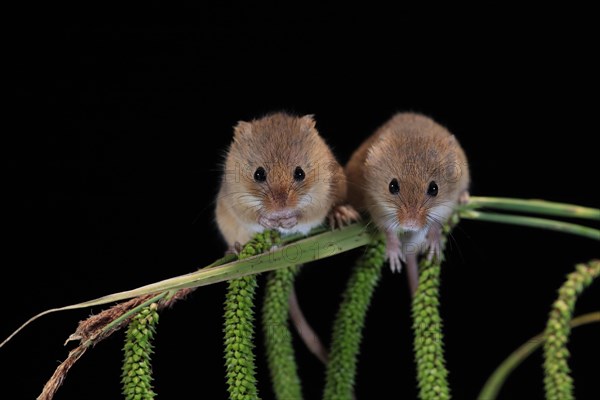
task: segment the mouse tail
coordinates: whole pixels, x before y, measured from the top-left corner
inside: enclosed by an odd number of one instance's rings
[[[418,286],[419,277],[417,255],[415,252],[409,252],[406,256],[406,266],[408,282],[410,290],[411,296],[415,297],[414,296]]]
[[[328,358],[328,352],[318,336],[305,317],[300,307],[296,293],[294,288],[292,288],[289,298],[289,313],[292,321],[301,339],[309,350],[324,364],[327,364]]]

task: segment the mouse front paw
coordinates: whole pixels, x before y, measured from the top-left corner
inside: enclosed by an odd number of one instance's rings
[[[463,205],[468,203],[470,199],[470,192],[467,190],[463,190],[460,194],[459,196],[458,203],[462,205]]]
[[[434,258],[437,260],[441,260],[442,254],[441,241],[441,237],[442,233],[440,228],[431,228],[427,234],[426,240],[427,246],[427,260],[431,262]]]
[[[402,256],[401,252],[397,251],[388,251],[390,250],[386,251],[386,258],[388,261],[392,272],[397,273],[395,272],[400,273],[402,269],[402,262],[401,260]]]
[[[400,241],[396,232],[388,230],[384,233],[386,233],[386,258],[389,262],[392,272],[400,272],[402,267],[402,262],[405,262],[405,258],[402,249],[402,245]]]
[[[344,205],[338,205],[334,206],[327,216],[329,225],[332,229],[341,228],[352,223],[360,220],[360,215],[349,203]]]
[[[297,218],[295,217],[292,217],[288,218],[283,218],[278,221],[278,226],[284,229],[290,229],[296,226],[297,224]]]
[[[233,245],[229,246],[227,250],[225,251],[225,255],[233,254],[238,257],[242,249],[242,246],[240,242],[236,241]]]

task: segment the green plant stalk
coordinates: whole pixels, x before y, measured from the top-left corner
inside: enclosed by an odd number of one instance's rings
[[[595,240],[600,241],[600,230],[587,227],[571,223],[540,218],[497,213],[483,212],[472,210],[464,210],[460,212],[461,218],[508,224],[525,226],[557,231],[585,237]]]
[[[157,303],[153,303],[145,307],[133,317],[128,326],[124,348],[124,359],[122,369],[122,392],[126,400],[153,400],[156,395],[153,390],[152,383],[151,355],[153,347],[152,342],[159,317],[157,311]]]
[[[204,286],[229,280],[249,275],[311,262],[333,256],[368,244],[371,239],[371,235],[362,223],[355,223],[341,229],[333,231],[328,231],[291,243],[267,254],[259,255],[242,260],[232,261],[235,256],[226,256],[195,272],[171,278],[130,290],[115,293],[87,301],[62,307],[49,309],[42,312],[29,319],[0,344],[0,349],[21,330],[35,320],[50,313],[91,307],[128,299],[139,296],[171,290]],[[563,232],[600,240],[600,231],[579,225],[544,219],[502,214],[487,213],[466,209],[459,212],[461,218],[520,225]],[[287,238],[282,242],[286,242],[294,238]]]
[[[488,208],[502,210],[517,211],[527,213],[534,213],[562,217],[588,219],[593,220],[600,221],[600,209],[585,207],[572,204],[561,203],[532,199],[523,199],[492,197],[478,197],[474,196],[470,198],[466,208]]]
[[[372,298],[374,290],[380,278],[385,259],[385,241],[380,236],[368,245],[365,252],[356,265],[349,280],[333,327],[332,342],[326,373],[326,381],[323,400],[351,400],[355,381],[356,367],[367,310]]]
[[[277,399],[282,400],[302,400],[301,385],[294,354],[292,339],[292,333],[289,327],[288,301],[294,285],[294,279],[298,271],[298,267],[291,267],[270,272],[267,280],[262,312],[262,323],[264,334],[267,359],[274,392]]]
[[[153,297],[133,308],[114,320],[109,323],[104,327],[103,326],[102,332],[108,331],[117,327],[125,320],[133,315],[138,313],[144,308],[154,303],[158,303],[161,299],[170,297],[169,295],[173,293],[172,291],[165,291]],[[92,342],[88,344],[93,344]]]
[[[171,278],[134,289],[111,294],[83,302],[46,310],[34,316],[25,322],[0,344],[0,349],[26,326],[40,317],[55,312],[85,308],[120,301],[139,296],[171,290],[204,286],[249,275],[288,267],[330,257],[368,244],[372,237],[363,223],[356,223],[338,230],[324,232],[293,242],[298,236],[286,237],[282,242],[288,244],[266,254],[254,256],[243,260],[231,261],[236,257],[232,255],[226,256],[195,272]],[[600,231],[579,225],[544,219],[502,214],[484,213],[466,208],[459,211],[461,218],[520,225],[563,232],[600,240]],[[319,233],[323,228],[315,230]]]
[[[532,338],[509,355],[496,369],[490,376],[486,382],[477,398],[479,400],[495,400],[497,397],[504,383],[512,371],[517,367],[531,354],[543,344],[544,340],[544,333],[540,333]],[[573,328],[587,324],[600,322],[600,312],[594,312],[579,316],[570,321],[569,326]]]
[[[254,400],[259,398],[256,383],[254,357],[253,351],[254,347],[254,298],[257,285],[256,275],[249,275],[229,281],[225,302],[224,325],[224,336],[226,375],[229,396],[230,400]],[[244,259],[264,252],[280,242],[279,234],[271,231],[266,231],[258,234],[246,244],[240,253],[239,258]]]
[[[570,322],[577,298],[600,274],[600,260],[593,260],[586,264],[580,264],[576,266],[576,270],[568,275],[566,281],[559,290],[559,297],[553,304],[544,335],[545,340],[544,347],[544,370],[545,374],[544,381],[547,400],[566,400],[573,399],[573,382],[568,364],[569,353],[566,346],[570,335]]]
[[[439,293],[442,257],[440,259],[423,257],[419,265],[419,283],[413,298],[412,309],[414,340],[414,351],[417,368],[417,378],[419,390],[419,399],[424,400],[445,400],[450,399],[450,390],[447,379],[448,374],[443,353],[443,342],[442,321],[439,311]],[[454,214],[449,221],[443,228],[443,234],[441,238],[441,246],[444,250],[447,235],[458,222],[458,215]]]
[[[171,290],[175,291],[180,289],[204,286],[245,276],[288,267],[326,258],[366,245],[371,239],[371,234],[362,223],[356,223],[340,229],[332,230],[291,243],[265,254],[261,254],[241,260],[230,262],[236,256],[230,255],[226,256],[195,272],[167,279],[134,289],[111,294],[87,301],[62,307],[49,309],[42,312],[29,319],[0,344],[0,349],[26,326],[40,317],[55,312],[85,308],[101,305],[149,294]],[[292,240],[286,237],[282,242]]]

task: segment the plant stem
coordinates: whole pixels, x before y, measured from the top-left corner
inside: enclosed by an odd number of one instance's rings
[[[117,328],[121,323],[134,314],[136,314],[146,307],[150,306],[151,304],[156,303],[160,300],[166,297],[170,294],[170,291],[166,291],[158,294],[128,311],[119,317],[107,324],[102,330],[104,332]],[[89,345],[94,344],[93,342]]]
[[[544,367],[545,375],[544,380],[547,400],[568,400],[573,399],[573,382],[568,364],[569,353],[566,346],[570,335],[570,322],[577,298],[585,288],[589,286],[600,274],[600,260],[593,260],[586,264],[578,264],[575,271],[569,274],[566,281],[559,290],[559,296],[552,307],[544,335],[545,340],[544,347]]]
[[[292,266],[330,257],[365,245],[371,241],[371,235],[362,223],[355,223],[341,229],[331,230],[291,243],[265,254],[229,262],[235,255],[226,256],[195,272],[167,279],[130,290],[115,293],[87,301],[62,307],[49,309],[37,314],[24,323],[0,344],[0,349],[30,323],[43,316],[55,312],[85,308],[119,301],[149,294],[172,290],[204,286],[245,276]]]
[[[293,289],[295,275],[298,271],[297,267],[290,267],[271,272],[268,276],[262,312],[262,322],[264,334],[267,359],[274,392],[277,399],[282,400],[302,400],[301,386],[294,354],[292,339],[292,333],[289,328],[288,300]]]
[[[450,390],[447,379],[448,374],[443,353],[443,340],[442,321],[439,311],[439,293],[442,257],[440,259],[423,257],[419,265],[419,283],[413,298],[412,308],[414,339],[414,350],[417,367],[417,378],[419,389],[419,399],[424,400],[445,400],[450,399]],[[441,238],[441,246],[443,251],[446,243],[446,238],[453,226],[458,223],[458,215],[454,214],[443,228],[443,234]]]
[[[225,309],[224,333],[226,376],[229,395],[230,400],[254,400],[259,399],[256,384],[254,357],[253,351],[254,347],[254,298],[257,285],[256,274],[230,280],[226,294]],[[255,236],[240,252],[239,259],[248,258],[266,251],[279,242],[279,236],[276,232],[266,231]]]
[[[323,400],[351,400],[355,378],[357,361],[367,309],[371,301],[374,290],[381,276],[381,272],[385,257],[385,246],[383,238],[379,238],[368,245],[365,252],[356,265],[349,280],[334,324],[329,362],[326,371],[326,382]]]
[[[479,400],[495,400],[497,397],[504,383],[512,371],[517,367],[531,354],[543,344],[544,340],[544,333],[540,333],[532,338],[522,345],[507,357],[496,369],[490,376],[486,382],[477,398]],[[569,326],[573,328],[583,325],[600,322],[600,312],[594,312],[579,316],[570,321]]]
[[[525,226],[563,232],[585,237],[600,241],[600,230],[595,229],[571,223],[546,219],[540,218],[515,215],[475,211],[476,210],[464,210],[460,212],[461,218],[508,224]]]
[[[517,211],[528,213],[533,213],[564,217],[588,219],[600,221],[600,209],[597,209],[570,204],[561,203],[532,199],[523,199],[492,197],[478,197],[474,196],[469,199],[469,202],[466,208],[489,208],[502,210]]]
[[[110,303],[153,293],[204,286],[237,278],[248,275],[310,262],[332,256],[368,244],[371,236],[362,223],[355,223],[338,230],[319,233],[295,242],[289,242],[296,239],[298,235],[286,237],[283,242],[288,244],[268,254],[237,261],[232,261],[236,256],[228,255],[195,272],[171,278],[130,290],[119,292],[76,304],[46,310],[30,318],[0,344],[0,349],[28,324],[45,315],[56,312],[90,307]],[[475,211],[468,206],[459,211],[461,218],[533,227],[564,232],[590,238],[594,240],[600,240],[600,230],[569,223],[539,218]],[[486,198],[473,197],[475,206],[482,205]],[[550,203],[537,200],[526,200],[531,202]],[[317,228],[314,232],[321,232],[324,228]],[[596,210],[579,207],[592,212]]]
[[[153,391],[152,380],[151,356],[153,347],[152,342],[155,333],[155,329],[159,317],[157,311],[158,306],[155,302],[144,308],[132,318],[127,331],[124,349],[125,354],[122,369],[122,376],[123,394],[126,400],[153,400],[156,395]]]

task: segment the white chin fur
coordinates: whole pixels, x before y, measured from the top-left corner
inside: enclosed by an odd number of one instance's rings
[[[450,206],[441,204],[429,210],[429,214],[430,216],[434,216],[436,220],[442,222],[440,223],[445,223],[452,214],[454,210],[454,208]]]
[[[265,229],[263,226],[257,223],[253,223],[251,224],[247,224],[247,229],[254,233],[259,233],[264,231]]]
[[[307,235],[314,227],[318,226],[322,223],[320,222],[313,222],[311,223],[305,223],[299,224],[289,229],[280,228],[277,230],[283,234],[285,234],[300,233],[304,235]]]
[[[416,230],[411,230],[407,231],[403,230],[397,226],[394,226],[387,230],[395,231],[400,240],[402,253],[406,255],[409,254],[422,254],[426,249],[428,228],[423,228]]]
[[[307,223],[299,224],[293,227],[288,229],[282,228],[277,229],[280,233],[285,235],[295,233],[300,233],[306,235],[315,227],[320,225],[320,222]],[[267,228],[259,224],[245,224],[248,230],[254,233],[259,233],[265,231]]]

